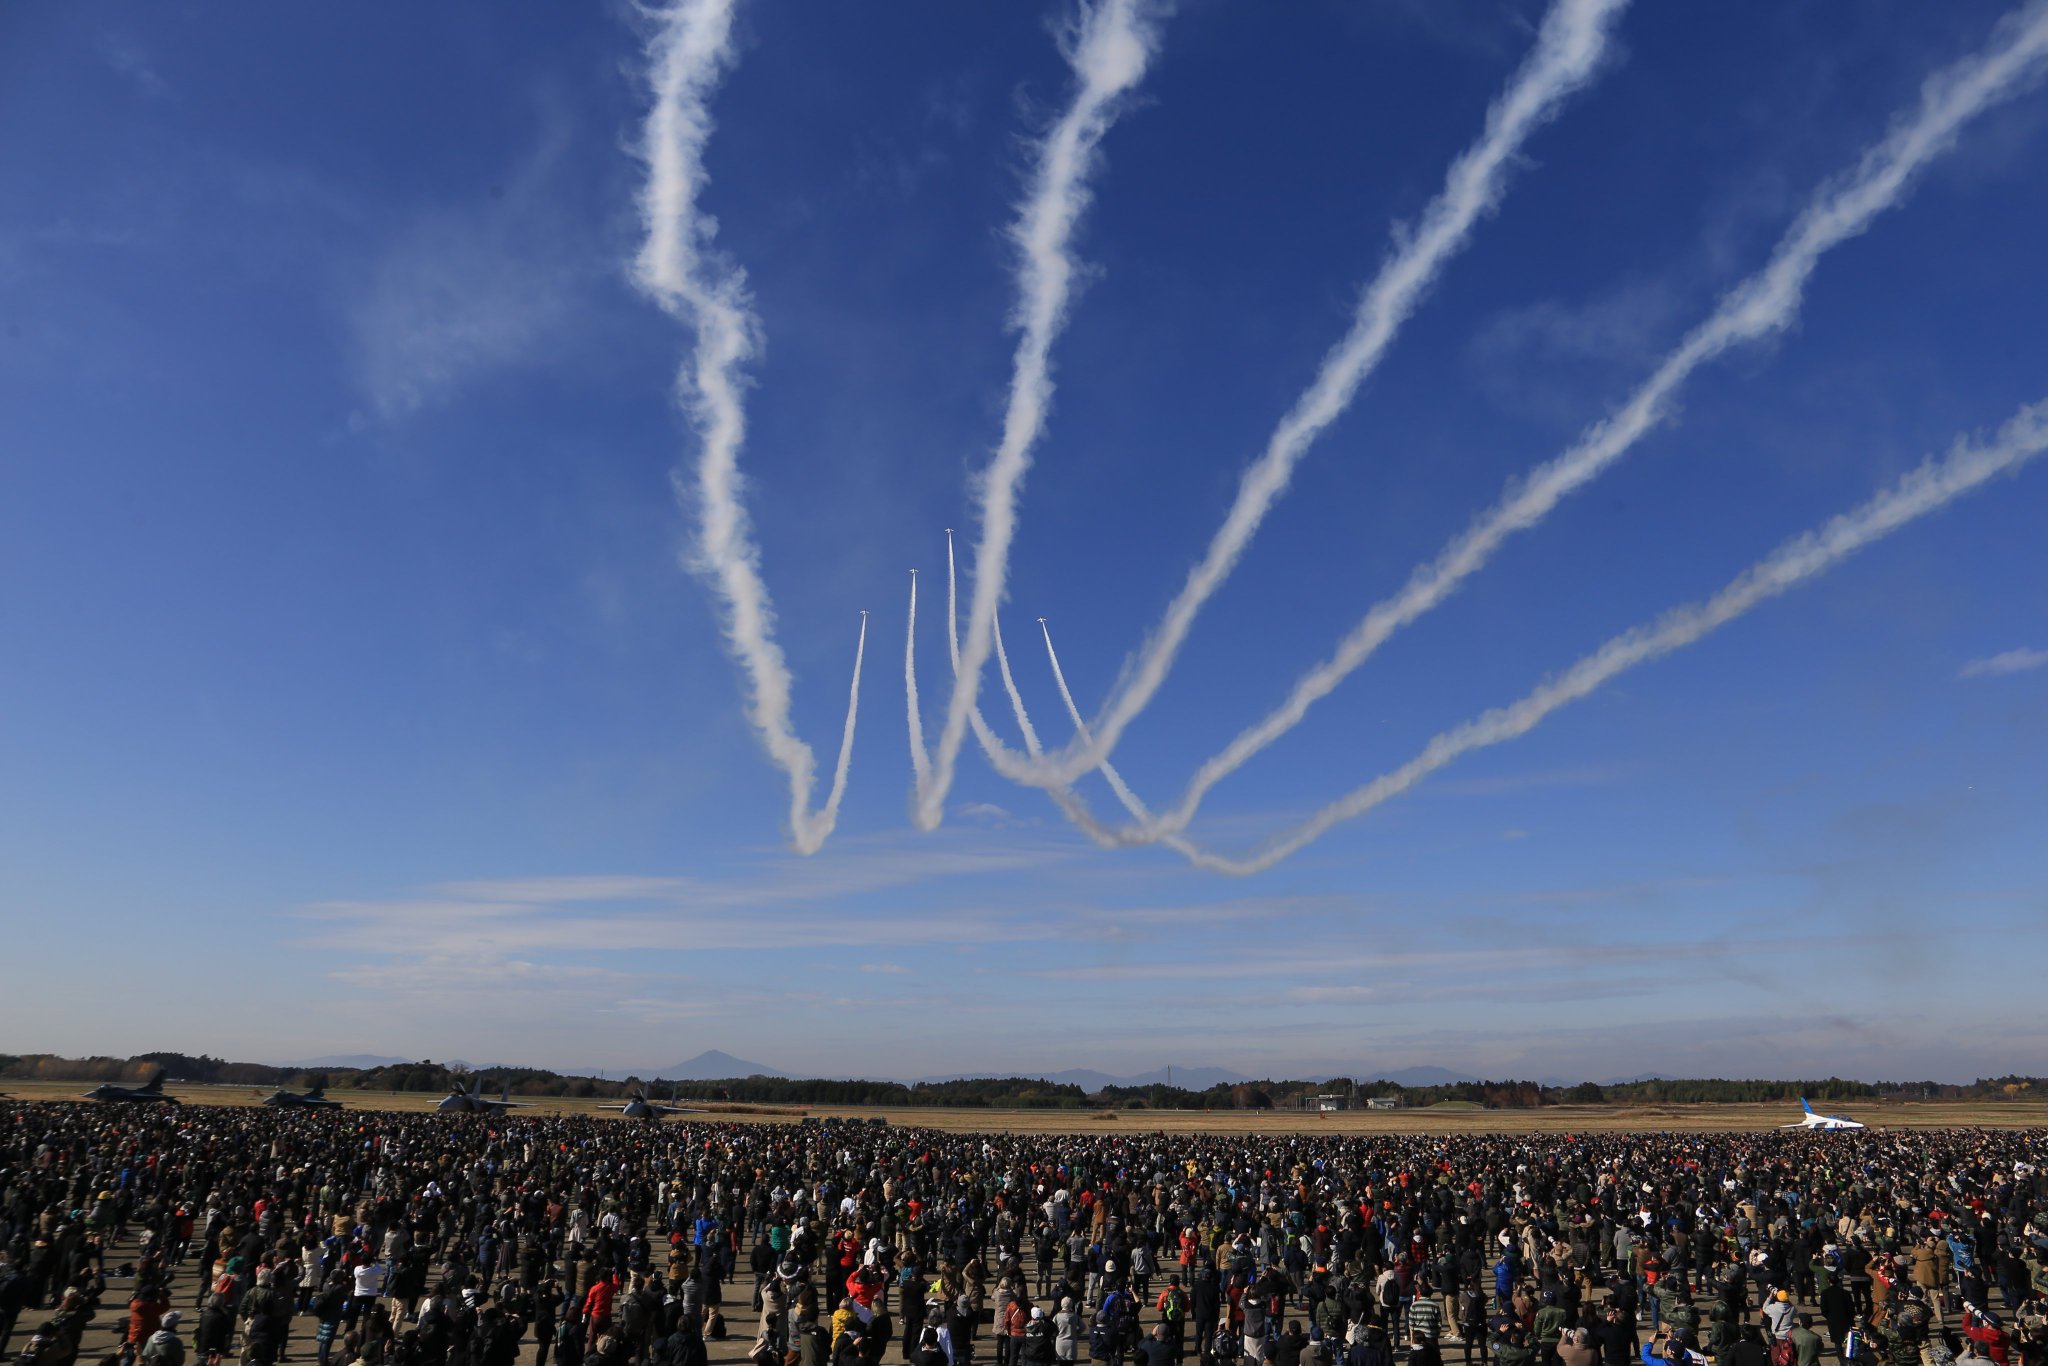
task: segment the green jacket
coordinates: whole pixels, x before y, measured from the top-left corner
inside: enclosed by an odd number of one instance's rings
[[[1818,1366],[1823,1350],[1823,1341],[1819,1336],[1806,1327],[1795,1325],[1788,1336],[1796,1354],[1796,1366]]]
[[[1547,1304],[1538,1310],[1534,1320],[1534,1337],[1539,1344],[1554,1345],[1559,1341],[1566,1321],[1565,1311],[1553,1304]]]

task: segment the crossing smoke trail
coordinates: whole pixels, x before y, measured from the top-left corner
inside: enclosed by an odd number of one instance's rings
[[[1413,575],[1396,595],[1373,606],[1325,661],[1300,678],[1283,704],[1238,736],[1199,769],[1176,805],[1157,819],[1118,831],[1122,843],[1145,843],[1186,827],[1210,789],[1299,724],[1311,707],[1359,667],[1391,636],[1444,601],[1513,534],[1538,524],[1563,498],[1617,462],[1670,411],[1670,399],[1695,370],[1734,346],[1783,330],[1797,313],[1805,283],[1827,250],[1864,232],[1875,218],[1901,201],[1918,169],[1951,147],[1964,124],[1988,107],[2019,94],[2048,67],[2048,6],[2037,4],[2008,18],[1987,49],[1943,71],[1925,83],[1918,109],[1903,119],[1846,174],[1828,183],[1793,224],[1765,266],[1730,292],[1614,416],[1590,428],[1572,448],[1512,486],[1501,500]]]
[[[1484,133],[1451,167],[1444,187],[1424,212],[1418,227],[1395,248],[1363,295],[1349,333],[1326,357],[1311,384],[1275,429],[1264,451],[1243,474],[1235,500],[1211,544],[1142,646],[1127,679],[1115,693],[1089,739],[1007,775],[1037,785],[1071,783],[1104,760],[1163,683],[1198,612],[1233,570],[1268,509],[1286,489],[1296,464],[1316,438],[1340,416],[1448,260],[1465,245],[1477,220],[1497,204],[1507,174],[1528,137],[1557,114],[1566,98],[1588,83],[1605,52],[1609,29],[1627,0],[1557,0],[1541,25],[1537,46],[1488,113]]]
[[[1047,416],[1052,393],[1049,359],[1051,345],[1066,316],[1076,267],[1068,252],[1074,227],[1090,198],[1086,183],[1100,143],[1126,96],[1143,76],[1157,41],[1155,6],[1145,0],[1101,0],[1081,9],[1066,50],[1079,84],[1073,102],[1043,142],[1033,187],[1011,233],[1020,251],[1020,299],[1015,318],[1021,330],[1000,443],[980,481],[981,538],[977,546],[968,628],[929,778],[919,774],[913,811],[914,822],[928,831],[939,825],[990,648],[993,620],[1004,593],[1008,556],[1016,525],[1016,498]]]
[[[774,614],[742,497],[737,458],[746,432],[738,369],[753,354],[757,329],[742,274],[709,259],[715,226],[699,212],[698,199],[707,179],[702,156],[712,127],[707,101],[731,59],[732,0],[682,0],[655,11],[660,23],[647,48],[655,104],[648,115],[641,152],[649,170],[640,205],[646,237],[635,263],[636,284],[667,312],[694,328],[695,350],[678,372],[677,393],[698,431],[700,450],[694,474],[697,533],[693,566],[711,578],[722,601],[725,636],[747,675],[747,713],[767,752],[789,781],[791,843],[803,854],[819,849],[835,826],[852,754],[865,630],[864,618],[838,762],[826,804],[815,813],[809,808],[816,777],[814,751],[795,734],[790,718],[792,677],[773,632]]]
[[[1707,600],[1673,610],[1655,622],[1616,637],[1522,699],[1436,736],[1413,760],[1346,795],[1243,860],[1204,855],[1195,861],[1210,870],[1245,875],[1268,869],[1345,821],[1357,817],[1403,792],[1466,753],[1520,737],[1557,709],[1586,697],[1615,676],[1691,644],[1767,600],[1828,569],[1849,555],[1996,477],[2014,471],[2048,449],[2048,399],[2021,410],[1988,445],[1959,440],[1945,458],[1931,458],[1871,501],[1782,546]]]
[[[1068,820],[1106,849],[1120,845],[1117,831],[1096,818],[1082,797],[1071,788],[1054,784],[1044,789]],[[1014,679],[1000,632],[999,616],[991,619],[993,647],[1003,685],[1030,757],[1041,756],[1042,747]],[[956,569],[951,529],[947,528],[948,607],[948,646],[957,682],[960,668],[960,648],[956,604]],[[1105,762],[1100,770],[1130,815],[1141,822],[1150,819],[1150,813],[1125,783],[1112,764]],[[969,724],[983,752],[993,761],[999,752],[1008,752],[988,725],[977,705],[969,710]],[[1043,620],[1039,618],[1053,673],[1077,732],[1085,733],[1085,725],[1071,697]],[[1202,851],[1175,834],[1160,841],[1193,859]],[[918,745],[913,739],[913,767]]]

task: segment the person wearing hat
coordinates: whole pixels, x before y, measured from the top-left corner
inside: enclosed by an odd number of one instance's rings
[[[1790,1292],[1780,1288],[1772,1294],[1763,1307],[1762,1314],[1773,1342],[1788,1339],[1798,1314],[1791,1301]]]
[[[164,1313],[142,1348],[140,1358],[142,1366],[182,1366],[185,1358],[185,1347],[177,1332],[183,1316],[176,1309]]]

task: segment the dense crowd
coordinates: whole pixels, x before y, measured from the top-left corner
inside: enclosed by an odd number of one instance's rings
[[[72,1366],[95,1313],[126,1308],[118,1349],[102,1366],[274,1366],[308,1345],[317,1366],[706,1366],[714,1350],[762,1366],[1062,1366],[1183,1366],[1443,1366],[1446,1351],[1500,1366],[1707,1366],[1946,1366],[1950,1360],[2048,1366],[2048,1175],[2040,1133],[1967,1130],[1560,1136],[994,1135],[846,1125],[649,1124],[586,1118],[67,1105],[0,1108],[0,1356],[19,1341],[23,1366]]]

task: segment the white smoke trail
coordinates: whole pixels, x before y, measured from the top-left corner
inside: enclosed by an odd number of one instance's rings
[[[1101,763],[1162,685],[1200,609],[1227,578],[1308,447],[1344,410],[1448,260],[1465,245],[1477,220],[1494,207],[1525,139],[1557,114],[1566,98],[1588,83],[1605,52],[1610,26],[1627,0],[1557,0],[1542,24],[1536,47],[1487,114],[1483,135],[1451,166],[1445,186],[1424,212],[1418,228],[1401,240],[1364,293],[1348,335],[1327,355],[1312,383],[1274,430],[1263,453],[1243,474],[1235,501],[1210,545],[1143,645],[1126,681],[1116,691],[1089,741],[1079,741],[1011,776],[1039,785],[1069,783]]]
[[[738,369],[754,352],[757,331],[742,273],[711,260],[715,224],[698,209],[706,178],[703,155],[711,130],[709,97],[732,58],[733,0],[682,0],[655,10],[660,25],[646,47],[655,102],[647,118],[641,152],[649,171],[640,202],[646,237],[635,263],[636,283],[666,311],[694,328],[695,350],[678,373],[677,392],[698,431],[700,450],[694,473],[697,526],[694,567],[710,576],[722,602],[726,638],[747,675],[747,714],[772,760],[788,777],[791,841],[802,854],[816,852],[835,827],[853,742],[864,626],[836,775],[824,808],[809,809],[816,778],[814,752],[795,734],[791,720],[792,675],[773,633],[774,613],[741,494],[738,454],[746,432]]]
[[[1565,496],[1621,459],[1645,433],[1669,414],[1671,398],[1696,369],[1734,346],[1779,331],[1796,315],[1807,280],[1828,249],[1863,232],[1878,215],[1899,203],[1917,170],[1952,146],[1963,124],[1993,104],[2013,96],[2048,69],[2048,7],[2037,3],[2002,23],[1989,47],[1928,80],[1917,109],[1905,117],[1846,174],[1826,184],[1790,228],[1765,267],[1725,295],[1716,312],[1694,330],[1614,416],[1590,428],[1571,449],[1511,486],[1501,500],[1412,576],[1398,594],[1375,605],[1343,639],[1331,657],[1300,678],[1285,701],[1201,766],[1177,804],[1154,821],[1118,832],[1124,843],[1146,842],[1187,826],[1208,791],[1298,724],[1313,705],[1365,662],[1391,636],[1444,601],[1511,536],[1541,521]]]
[[[1015,717],[1026,744],[1028,752],[1034,755],[1042,752],[1041,744],[1025,710],[1023,702],[1011,671],[1000,630],[999,617],[991,620],[993,644],[1001,678]]]
[[[1013,676],[1001,636],[998,616],[991,618],[991,637],[1002,681],[1029,756],[1036,757],[1042,753],[1040,740],[1027,712]],[[1119,843],[1113,829],[1096,818],[1081,795],[1062,785],[1044,789],[1069,821],[1105,848],[1116,848]],[[948,645],[956,682],[959,676],[961,654],[958,627],[956,566],[951,528],[947,528],[948,610]],[[981,749],[994,763],[1000,756],[1011,753],[995,735],[977,705],[969,709],[969,725]],[[1131,809],[1131,815],[1142,820],[1149,814],[1141,807]]]
[[[1204,856],[1196,862],[1215,871],[1249,875],[1270,868],[1340,823],[1368,812],[1466,753],[1522,736],[1559,708],[1587,696],[1616,675],[1687,646],[1767,600],[1824,571],[1860,549],[2000,475],[2010,473],[2048,449],[2048,399],[2020,410],[1987,445],[1958,440],[1945,457],[1930,458],[1879,496],[1780,547],[1709,599],[1670,611],[1655,622],[1616,637],[1522,699],[1436,736],[1412,761],[1351,792],[1242,860]]]
[[[915,661],[915,645],[917,625],[917,570],[910,570],[911,579],[906,633],[905,662],[906,697],[911,761],[916,782],[920,789],[929,776],[930,762],[920,718],[920,710]]]
[[[864,609],[860,614],[860,620],[853,674],[841,743],[825,808],[835,821],[849,776],[858,710],[868,613]]]
[[[1079,737],[1084,743],[1088,743],[1088,729],[1072,695],[1050,637],[1049,626],[1040,618],[1040,624],[1049,662],[1060,696]],[[1105,760],[1100,769],[1115,794],[1132,816],[1142,822],[1149,819],[1149,812],[1145,804],[1127,785],[1110,762]],[[1193,853],[1192,846],[1170,835],[1160,841],[1188,853]]]
[[[1096,161],[1098,147],[1126,96],[1142,77],[1156,45],[1156,6],[1145,0],[1100,0],[1081,9],[1066,55],[1080,83],[1072,103],[1046,137],[1031,190],[1011,234],[1020,251],[1020,299],[1015,320],[1021,328],[1000,444],[980,480],[981,538],[976,548],[973,594],[963,655],[951,692],[930,780],[919,779],[912,815],[921,828],[934,829],[940,821],[991,645],[992,622],[1004,594],[1009,549],[1015,533],[1017,495],[1046,419],[1052,393],[1049,359],[1051,345],[1067,314],[1076,268],[1069,252],[1074,227],[1089,201],[1086,179]]]

